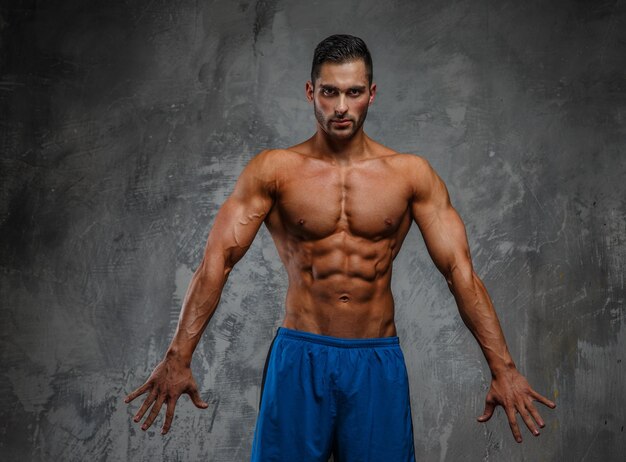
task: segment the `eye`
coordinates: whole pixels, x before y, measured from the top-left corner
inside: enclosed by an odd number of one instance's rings
[[[322,88],[322,91],[323,95],[328,96],[330,96],[334,94],[334,90],[329,88]]]
[[[349,95],[352,96],[359,96],[361,93],[361,91],[357,89],[350,89],[349,91]]]

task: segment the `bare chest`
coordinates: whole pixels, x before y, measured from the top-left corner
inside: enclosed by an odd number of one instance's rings
[[[385,238],[395,233],[407,216],[410,197],[410,189],[399,172],[384,165],[367,165],[357,167],[313,166],[288,173],[281,182],[275,207],[281,223],[290,234],[294,234],[304,239],[320,239],[342,231],[369,239]]]

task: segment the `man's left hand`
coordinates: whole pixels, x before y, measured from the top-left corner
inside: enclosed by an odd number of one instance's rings
[[[539,436],[540,432],[537,427],[542,428],[546,425],[532,402],[537,401],[552,409],[556,407],[556,404],[532,389],[525,378],[517,370],[513,369],[496,375],[492,380],[490,388],[486,398],[486,405],[483,414],[476,419],[480,422],[487,422],[491,417],[497,405],[504,407],[513,436],[518,443],[522,443],[522,437],[515,414],[519,413],[527,427],[534,436]]]

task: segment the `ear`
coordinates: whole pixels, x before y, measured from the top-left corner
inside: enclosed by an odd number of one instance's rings
[[[369,103],[367,104],[371,105],[373,103],[375,96],[377,88],[375,83],[373,83],[370,87],[370,92]]]
[[[305,88],[305,92],[306,98],[309,103],[313,101],[314,95],[314,86],[313,84],[310,80],[306,82]]]

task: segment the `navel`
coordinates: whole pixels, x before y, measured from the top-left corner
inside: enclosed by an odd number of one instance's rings
[[[387,218],[384,221],[387,227],[392,226],[393,223],[391,219]]]
[[[347,295],[343,295],[339,297],[339,300],[344,303],[348,303],[346,302],[350,301],[350,297]]]

